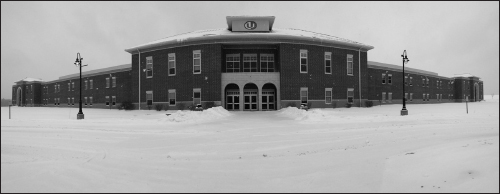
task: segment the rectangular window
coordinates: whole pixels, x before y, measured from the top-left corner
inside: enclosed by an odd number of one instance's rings
[[[193,103],[194,105],[201,104],[201,89],[199,88],[194,88],[193,91]]]
[[[325,52],[325,57],[324,55],[325,61],[325,74],[332,74],[331,59],[331,52]]]
[[[408,76],[404,76],[404,82],[405,86],[408,85],[407,80]]]
[[[332,100],[332,88],[325,88],[325,103],[327,104],[331,104]]]
[[[353,55],[347,55],[347,75],[353,75]]]
[[[414,78],[410,77],[409,86],[413,86],[412,83],[412,79]]]
[[[54,85],[54,93],[57,93],[57,85]]]
[[[385,84],[386,82],[386,74],[382,74],[382,84]]]
[[[153,76],[153,58],[152,56],[148,56],[147,58],[146,56],[146,78],[152,78]]]
[[[436,98],[438,102],[439,100],[439,94],[436,94]]]
[[[110,79],[108,78],[106,78],[106,88],[109,88],[110,86]]]
[[[413,93],[410,93],[409,101],[412,101],[413,99]]]
[[[148,103],[145,103],[149,106],[151,106],[153,102],[153,91],[146,91],[146,102]]]
[[[347,99],[348,103],[352,104],[353,103],[354,93],[354,89],[352,88],[348,88],[347,91]]]
[[[392,102],[392,92],[389,92],[388,95],[388,101],[391,102]]]
[[[423,100],[425,103],[426,99],[426,95],[427,94],[423,93]]]
[[[244,54],[243,57],[243,72],[257,72],[257,54]]]
[[[307,50],[300,50],[300,73],[307,73],[308,71],[308,54]]]
[[[226,72],[240,72],[240,54],[227,54],[226,57]]]
[[[194,51],[193,52],[193,73],[196,74],[200,74],[201,72],[201,50],[196,50]]]
[[[405,93],[404,98],[405,101],[409,100],[408,99],[408,93]]]
[[[109,96],[105,96],[105,102],[106,106],[109,106]]]
[[[175,53],[169,53],[168,56],[168,75],[171,76],[175,76],[176,74],[176,62]]]
[[[272,54],[260,54],[260,65],[261,63],[260,71],[263,72],[274,72],[274,55]]]
[[[72,97],[72,106],[74,106],[74,97]]]
[[[112,87],[116,87],[116,77],[112,77]]]
[[[74,92],[75,86],[75,82],[72,82],[72,89]]]
[[[175,106],[176,104],[176,91],[175,89],[172,89],[168,90],[169,105],[171,106]]]
[[[71,91],[71,83],[68,83],[68,91]]]
[[[382,103],[386,103],[386,92],[382,92],[382,100],[381,98],[382,102]]]
[[[300,95],[301,103],[307,103],[308,101],[308,88],[306,87],[302,87],[304,88],[300,88]]]
[[[112,96],[112,105],[115,106],[116,104],[116,96]]]
[[[426,78],[426,86],[429,87],[429,80],[430,79]]]
[[[427,101],[429,101],[429,98],[430,94],[428,92],[427,94]]]
[[[422,86],[425,87],[425,78],[422,78]]]
[[[93,89],[93,80],[90,80],[90,89]]]
[[[88,102],[87,104],[87,97],[84,97],[84,102],[85,104],[83,105],[87,106]]]
[[[436,82],[436,86],[439,90],[439,80],[437,80]]]
[[[87,90],[88,89],[87,80],[84,81],[85,86],[85,90]]]
[[[71,98],[68,97],[68,106],[72,105],[71,104]]]
[[[388,82],[386,83],[391,84],[392,84],[392,74],[388,74]]]
[[[90,106],[92,106],[93,101],[93,97],[89,97],[90,101],[89,104],[90,102]]]

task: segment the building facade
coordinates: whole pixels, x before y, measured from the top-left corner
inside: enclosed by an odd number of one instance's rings
[[[201,104],[206,106],[212,104],[236,111],[256,111],[275,110],[289,106],[297,106],[304,103],[313,108],[342,107],[349,103],[355,106],[364,106],[367,101],[380,104],[402,103],[402,99],[406,97],[408,103],[434,103],[470,101],[479,101],[483,99],[483,82],[473,75],[462,75],[450,78],[440,76],[436,73],[406,67],[404,76],[400,66],[368,61],[368,51],[374,47],[350,40],[318,33],[295,29],[273,29],[274,16],[228,16],[226,19],[228,27],[223,29],[202,30],[169,37],[124,50],[131,54],[131,64],[86,72],[82,76],[82,99],[84,107],[117,108],[118,104],[125,101],[133,102],[138,108],[145,109],[157,104],[161,104],[169,109],[180,109],[192,105]],[[33,100],[32,106],[73,106],[78,103],[79,79],[78,74],[72,74],[50,82],[21,80],[13,86],[13,102],[20,106],[28,105]],[[41,94],[22,93],[30,83],[35,88],[30,91]],[[405,83],[405,94],[401,91]]]

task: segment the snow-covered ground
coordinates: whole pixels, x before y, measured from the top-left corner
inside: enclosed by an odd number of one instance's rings
[[[477,103],[468,103],[468,115],[465,103],[426,104],[408,105],[409,116],[400,116],[401,105],[388,105],[365,108],[313,109],[307,112],[293,108],[285,108],[279,111],[261,112],[228,112],[220,108],[200,112],[178,111],[126,111],[99,109],[83,109],[85,120],[76,120],[77,108],[46,108],[12,107],[12,120],[8,118],[8,107],[2,107],[1,118],[1,192],[494,192],[499,193],[499,97]]]

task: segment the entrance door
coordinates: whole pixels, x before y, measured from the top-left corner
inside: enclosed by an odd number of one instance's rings
[[[245,89],[244,96],[244,110],[258,110],[257,96],[257,90],[253,91],[246,91]]]
[[[240,106],[239,105],[239,96],[240,92],[238,91],[228,91],[226,94],[226,109],[229,110],[239,110]]]
[[[262,109],[260,110],[275,110],[275,104],[274,95],[274,91],[263,91],[262,94]]]

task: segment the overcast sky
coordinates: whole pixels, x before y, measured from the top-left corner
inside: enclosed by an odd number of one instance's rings
[[[83,63],[88,64],[84,71],[131,63],[131,55],[123,50],[142,44],[169,36],[192,31],[227,27],[225,16],[252,15],[276,17],[274,27],[279,28],[294,28],[327,34],[363,43],[376,47],[368,52],[368,60],[398,65],[402,63],[401,55],[405,49],[410,60],[409,67],[435,72],[440,75],[449,77],[455,74],[469,73],[479,77],[484,81],[484,95],[499,94],[499,2],[7,2],[1,1],[1,97],[11,99],[11,88],[15,81],[29,77],[52,81],[62,76],[79,72],[78,68],[73,65],[78,51],[84,59]]]

